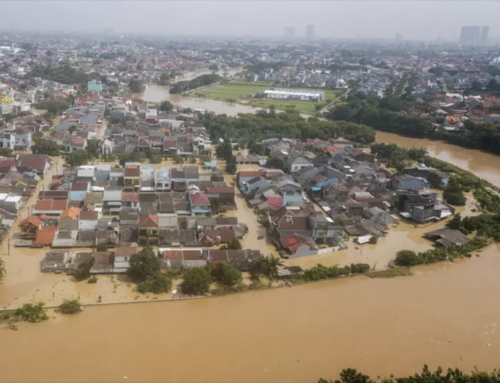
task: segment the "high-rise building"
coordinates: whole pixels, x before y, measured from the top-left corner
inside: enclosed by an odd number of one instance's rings
[[[480,44],[480,40],[481,28],[480,26],[465,26],[461,28],[460,42],[461,44],[466,45],[476,45]]]
[[[315,25],[307,25],[306,28],[306,38],[309,39],[314,39],[315,37]]]
[[[482,26],[481,33],[481,43],[482,45],[486,45],[488,44],[489,26]]]
[[[284,37],[288,39],[291,39],[295,37],[295,28],[291,27],[288,27],[284,28]]]

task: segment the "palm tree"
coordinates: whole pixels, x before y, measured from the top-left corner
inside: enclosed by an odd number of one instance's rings
[[[279,268],[284,266],[283,262],[282,262],[281,258],[277,257],[276,258],[273,254],[269,254],[271,255],[265,259],[265,264],[266,274],[270,277],[274,277],[278,276],[278,272]]]

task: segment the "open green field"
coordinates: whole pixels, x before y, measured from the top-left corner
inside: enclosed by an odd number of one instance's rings
[[[273,87],[273,82],[258,82],[232,81],[226,84],[196,91],[193,95],[223,101],[231,101],[243,104],[243,100],[247,99],[256,93],[262,92]],[[244,104],[260,107],[268,107],[273,104],[277,109],[284,109],[291,106],[300,111],[312,112],[316,112],[315,105],[319,103],[304,101],[294,101],[264,99],[250,100]],[[342,94],[345,90],[322,90],[325,94],[325,99],[335,101],[338,96]],[[324,105],[326,103],[320,103]]]
[[[232,99],[240,103],[242,98],[247,98],[252,95],[263,91],[272,87],[273,82],[256,82],[234,81],[229,82],[229,83],[196,91],[193,95],[200,95],[207,98],[219,100],[225,100]]]

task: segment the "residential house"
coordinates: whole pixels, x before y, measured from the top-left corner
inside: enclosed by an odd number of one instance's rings
[[[280,238],[280,243],[282,247],[285,251],[281,251],[281,255],[286,258],[294,258],[311,255],[317,254],[318,247],[313,238],[304,236],[296,233],[291,233]]]
[[[412,176],[407,174],[397,175],[392,177],[391,183],[391,187],[395,190],[420,190],[424,188],[424,183],[423,179]]]
[[[78,223],[78,230],[93,230],[97,229],[98,222],[99,218],[99,212],[86,209],[81,211],[79,216]]]
[[[364,211],[363,215],[364,217],[372,222],[379,223],[388,224],[392,224],[396,223],[396,219],[390,215],[390,214],[383,210],[378,207],[375,206],[370,208],[365,211]]]
[[[88,194],[86,193],[90,191],[90,183],[84,182],[73,182],[72,184],[71,182],[71,187],[69,193],[69,200],[72,201],[85,201],[86,195]]]
[[[36,216],[31,216],[26,218],[19,223],[19,227],[21,231],[20,235],[22,239],[29,240],[33,240],[37,237],[38,231],[42,228],[43,220],[43,216],[38,217]]]
[[[205,193],[198,190],[189,190],[188,194],[191,212],[195,214],[201,214],[205,215],[210,214],[211,210],[211,205],[208,197]]]
[[[158,245],[159,233],[158,217],[151,214],[147,214],[139,217],[139,243],[147,245]]]
[[[140,187],[141,183],[141,171],[139,166],[135,165],[126,165],[124,172],[124,183],[123,190],[131,192],[137,191]]]

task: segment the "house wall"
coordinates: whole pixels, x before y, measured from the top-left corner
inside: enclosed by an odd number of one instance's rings
[[[303,245],[297,249],[296,253],[288,255],[288,258],[296,258],[304,256],[308,256],[322,254],[334,252],[338,251],[340,248],[339,246],[327,248],[319,249],[312,249],[308,246],[307,245]]]

